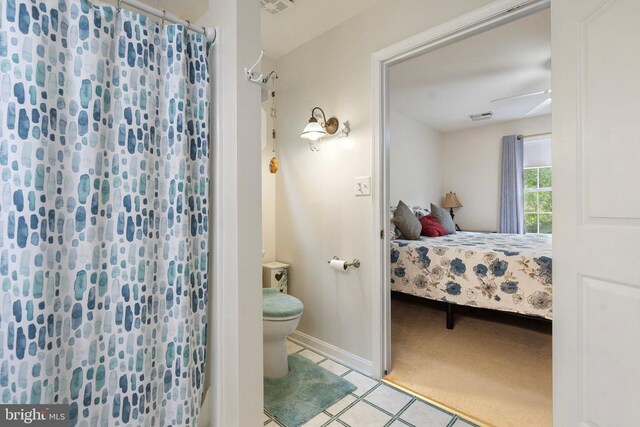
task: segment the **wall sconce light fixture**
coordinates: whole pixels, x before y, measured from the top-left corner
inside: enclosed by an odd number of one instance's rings
[[[331,117],[327,120],[325,113],[320,107],[314,107],[308,123],[301,134],[301,138],[309,140],[309,146],[312,151],[317,151],[320,149],[319,142],[320,139],[328,135],[335,135],[339,127],[339,120],[335,117]],[[343,129],[339,136],[344,137],[348,136],[350,132],[350,128],[347,121],[343,125]],[[323,121],[319,123],[318,118]]]

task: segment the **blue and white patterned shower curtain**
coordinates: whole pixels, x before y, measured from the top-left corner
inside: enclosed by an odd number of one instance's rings
[[[140,14],[79,0],[1,0],[0,5],[0,169],[2,180],[0,219],[0,403],[70,403],[72,426],[146,425],[194,425],[201,400],[205,367],[207,279],[209,87],[206,40],[178,25],[165,25]]]

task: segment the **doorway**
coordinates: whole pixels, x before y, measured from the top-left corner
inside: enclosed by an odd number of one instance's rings
[[[393,110],[390,88],[392,84],[392,68],[434,51],[472,37],[529,17],[540,12],[548,14],[549,1],[533,1],[529,2],[502,2],[498,5],[491,5],[412,39],[386,49],[375,55],[373,63],[374,82],[380,82],[375,88],[375,108],[374,133],[376,137],[374,173],[379,190],[374,195],[374,206],[377,211],[375,224],[377,231],[381,233],[380,245],[376,245],[376,254],[380,264],[375,276],[378,280],[380,293],[374,296],[374,307],[379,308],[379,317],[375,317],[374,343],[379,343],[379,347],[374,350],[374,368],[381,377],[393,378],[392,332],[392,322],[394,318],[391,314],[392,306],[399,307],[406,313],[415,310],[416,316],[432,310],[432,317],[442,315],[437,320],[445,333],[444,319],[446,307],[442,302],[430,303],[420,298],[391,298],[391,283],[398,278],[391,273],[393,231],[390,222],[390,207],[398,202],[395,195],[391,161],[392,134],[391,125],[397,112]],[[550,324],[538,324],[534,321],[532,325],[524,326],[534,335],[540,332],[549,334],[544,342],[549,342],[548,355],[549,385],[550,389]],[[530,320],[511,317],[498,312],[499,323],[508,329],[514,326],[517,330],[522,320],[526,324]],[[474,320],[482,322],[486,312],[478,308],[479,314],[464,310],[457,310],[466,321]],[[499,230],[493,228],[469,226],[465,228],[471,231],[494,232]],[[455,404],[432,399],[454,410]],[[440,198],[432,195],[430,200],[438,204]],[[411,384],[401,384],[415,391]],[[466,415],[475,415],[464,411],[458,411]],[[536,132],[522,130],[521,134]],[[548,397],[550,406],[551,394],[549,389]],[[540,214],[536,218],[539,227]],[[458,291],[452,288],[452,295]],[[470,274],[473,266],[468,266]],[[495,315],[491,321],[496,322]],[[444,195],[439,189],[439,194]]]

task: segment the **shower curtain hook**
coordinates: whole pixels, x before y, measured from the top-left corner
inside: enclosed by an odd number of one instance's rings
[[[163,13],[161,23],[162,28],[164,28],[165,24],[166,16],[166,10],[163,9]]]
[[[122,0],[117,0],[117,8],[118,12],[120,12],[122,8],[121,4],[122,2]]]

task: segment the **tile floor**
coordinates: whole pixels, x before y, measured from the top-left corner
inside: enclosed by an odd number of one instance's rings
[[[303,427],[412,427],[471,427],[476,425],[445,411],[391,386],[361,374],[336,362],[287,340],[288,352],[300,354],[326,369],[345,378],[357,387],[357,389],[306,423]],[[282,425],[265,410],[263,421],[265,426],[273,427]]]

